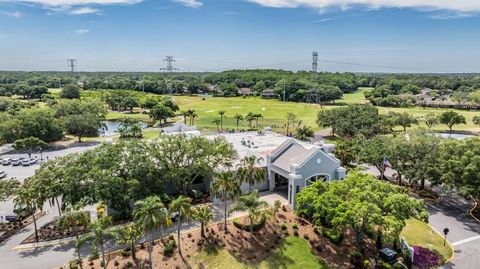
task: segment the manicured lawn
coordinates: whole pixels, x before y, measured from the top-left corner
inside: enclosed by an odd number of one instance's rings
[[[146,122],[144,121],[149,121],[150,119],[148,114],[138,113],[125,113],[114,111],[109,111],[106,116],[106,120],[119,120],[123,118],[132,118],[140,120]]]
[[[415,219],[411,219],[407,221],[407,226],[402,230],[401,236],[405,238],[410,246],[415,245],[430,249],[438,253],[442,257],[440,257],[443,262],[447,260],[452,257],[453,253],[448,243],[444,247],[443,242],[444,238],[435,231],[427,224],[419,220]]]
[[[352,93],[350,93],[344,94],[342,99],[337,102],[351,105],[349,104],[364,104],[368,102],[368,101],[364,96],[364,92],[368,90],[372,90],[374,88],[359,88],[358,90]]]
[[[238,261],[225,250],[221,249],[210,249],[207,251],[203,251],[197,255],[192,259],[198,268],[218,268],[241,269],[251,268],[266,269],[297,269],[316,268],[320,269],[325,268],[331,268],[322,262],[315,256],[311,252],[308,242],[301,238],[295,237],[287,237],[273,254],[259,264],[246,264]]]

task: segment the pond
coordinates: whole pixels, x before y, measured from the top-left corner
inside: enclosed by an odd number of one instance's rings
[[[458,139],[460,140],[468,138],[476,137],[475,135],[469,134],[461,134],[453,133],[451,134],[447,132],[442,132],[444,133],[436,133],[434,134],[442,138],[451,139]]]
[[[104,127],[100,128],[99,133],[100,137],[104,137],[111,136],[118,134],[118,130],[120,126],[120,121],[102,121],[102,125],[103,123]],[[148,124],[144,123],[145,122],[140,122],[142,129],[144,129],[148,127]]]

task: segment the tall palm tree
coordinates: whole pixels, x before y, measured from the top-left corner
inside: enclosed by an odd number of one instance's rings
[[[22,209],[32,214],[33,221],[34,225],[35,237],[35,241],[37,242],[39,241],[38,232],[35,214],[37,210],[41,210],[43,207],[43,202],[35,197],[36,194],[29,189],[29,188],[25,186],[18,189],[17,195],[14,199],[14,207],[17,209]]]
[[[252,186],[259,183],[264,182],[266,174],[263,168],[257,166],[264,158],[258,158],[254,155],[250,156],[246,156],[242,159],[237,167],[237,174],[241,182],[245,182],[249,184],[249,192],[253,191],[252,190]]]
[[[286,127],[287,137],[289,134],[289,129],[292,123],[294,123],[296,120],[296,115],[294,113],[288,112],[290,113],[287,113],[286,117],[287,121]]]
[[[221,123],[221,120],[219,119],[215,119],[211,122],[214,124],[216,124],[217,131],[219,131],[219,127]]]
[[[84,235],[80,239],[79,244],[82,244],[87,241],[92,240],[95,247],[100,247],[101,252],[102,256],[102,268],[106,269],[107,267],[105,256],[104,244],[107,237],[113,237],[115,233],[113,229],[107,227],[111,226],[112,220],[110,216],[104,216],[95,221],[90,224],[90,232]]]
[[[246,116],[245,118],[248,123],[249,128],[251,129],[252,127],[252,123],[255,119],[254,114],[251,112],[249,112]]]
[[[180,235],[182,219],[188,219],[192,214],[192,199],[182,195],[179,196],[179,197],[170,203],[169,210],[169,215],[171,216],[176,213],[177,223],[177,237],[179,254],[182,256],[181,245],[181,237]]]
[[[184,124],[187,124],[187,118],[191,117],[190,116],[190,111],[192,110],[185,110],[187,111],[182,111],[179,113],[183,116],[184,122]]]
[[[150,196],[142,200],[137,201],[135,204],[135,208],[133,214],[133,218],[136,223],[141,226],[144,232],[147,233],[148,244],[149,260],[149,268],[153,268],[152,265],[152,251],[153,247],[152,242],[152,232],[158,229],[160,227],[161,229],[165,223],[167,226],[170,224],[170,220],[168,216],[168,212],[164,206],[160,198],[156,196]]]
[[[136,260],[136,252],[135,248],[136,242],[140,239],[143,234],[141,226],[137,223],[133,223],[129,225],[128,225],[116,230],[115,236],[117,243],[118,243],[122,245],[128,245],[131,249],[131,253],[133,260]]]
[[[58,222],[59,227],[63,232],[71,228],[75,234],[76,240],[76,248],[78,260],[80,262],[80,266],[82,266],[80,249],[81,243],[80,241],[78,227],[87,227],[90,221],[89,216],[87,212],[80,210],[83,208],[83,204],[79,203],[72,206],[67,207],[66,211],[59,219],[59,224]]]
[[[244,117],[240,114],[236,114],[234,117],[235,121],[236,119],[236,124],[237,130],[239,129],[239,125],[240,121],[243,121],[244,119]]]
[[[207,206],[199,206],[201,207],[194,208],[192,214],[194,219],[200,222],[201,226],[201,236],[205,238],[205,226],[209,223],[214,219],[215,215],[211,207]]]
[[[221,111],[220,110],[218,114],[220,115],[220,122],[221,128],[223,131],[223,119],[226,118],[225,113],[226,115],[226,111],[222,111],[224,110]]]
[[[263,118],[263,115],[259,113],[258,114],[254,114],[253,116],[256,121],[256,128],[258,128],[258,122],[260,118]]]
[[[259,200],[259,195],[257,190],[252,192],[239,198],[237,203],[232,207],[231,212],[245,211],[246,209],[248,212],[248,216],[250,224],[250,232],[253,237],[253,226],[254,222],[260,218],[264,218],[266,212],[263,212],[263,210],[268,208],[269,204],[265,201]]]
[[[234,199],[236,197],[241,193],[240,185],[240,181],[235,178],[231,172],[224,172],[220,173],[212,183],[211,188],[211,192],[217,197],[221,199],[224,204],[224,227],[225,233],[228,233],[227,226],[227,213],[228,215],[227,206],[227,202]]]
[[[188,110],[190,111],[190,115],[191,121],[190,125],[195,125],[195,118],[199,117],[198,116],[198,114],[194,111],[196,110]]]

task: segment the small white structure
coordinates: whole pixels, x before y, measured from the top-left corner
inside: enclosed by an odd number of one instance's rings
[[[170,135],[174,135],[183,134],[189,136],[198,136],[201,134],[200,133],[195,126],[189,126],[183,123],[177,123],[173,125],[174,126],[163,128],[162,130],[164,134]]]

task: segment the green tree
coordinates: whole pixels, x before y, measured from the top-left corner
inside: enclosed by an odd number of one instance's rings
[[[291,124],[294,124],[296,122],[297,118],[297,116],[293,113],[290,112],[286,114],[286,121],[287,119],[286,128],[286,133],[287,137],[289,135],[289,131]]]
[[[429,129],[430,129],[439,123],[439,117],[434,113],[429,113],[422,118],[422,119],[425,123]]]
[[[218,113],[220,116],[220,127],[223,131],[223,121],[225,117],[226,119],[226,111],[222,111],[224,110],[218,112]],[[218,130],[218,125],[217,128]]]
[[[87,227],[90,222],[90,218],[87,212],[80,210],[83,208],[83,204],[78,203],[78,204],[72,206],[68,206],[65,211],[63,215],[59,219],[58,224],[60,229],[65,232],[69,229],[72,229],[74,233],[76,239],[76,243],[77,261],[82,265],[81,253],[80,251],[81,241],[79,237],[79,233],[78,228],[81,227]]]
[[[169,210],[169,214],[170,216],[175,213],[176,214],[177,224],[177,240],[179,253],[183,258],[182,251],[182,247],[181,236],[180,234],[182,221],[187,219],[192,216],[192,204],[191,206],[192,201],[191,198],[190,198],[180,195],[179,197],[170,203]]]
[[[127,97],[122,100],[122,106],[129,109],[131,114],[132,112],[133,114],[133,108],[139,106],[139,102],[138,101],[135,97],[131,96],[129,97]]]
[[[29,157],[30,158],[33,151],[33,150],[38,149],[42,150],[48,145],[45,142],[35,137],[26,137],[28,138],[20,139],[16,140],[14,144],[13,143],[13,148],[16,150],[26,150]]]
[[[354,230],[357,247],[363,251],[363,237],[366,231],[375,229],[373,227],[380,227],[383,235],[389,235],[393,238],[397,238],[400,232],[405,225],[405,221],[411,217],[426,218],[427,214],[424,202],[410,197],[405,189],[376,179],[370,175],[355,172],[349,174],[344,180],[327,183],[317,182],[304,189],[298,194],[297,205],[297,212],[301,212],[316,223],[327,221],[331,225],[338,229],[347,228]]]
[[[41,140],[48,142],[59,140],[63,137],[62,128],[61,124],[58,120],[54,118],[54,111],[48,108],[31,108],[29,109],[23,109],[18,112],[15,117],[18,122],[19,129],[15,135],[15,139],[22,138],[31,137],[35,137]]]
[[[37,224],[36,219],[35,213],[36,214],[38,210],[42,210],[44,201],[38,199],[38,195],[35,193],[27,186],[29,184],[24,184],[22,187],[16,190],[16,196],[14,199],[14,206],[16,210],[24,210],[32,215],[34,226],[35,241],[37,242],[39,241]]]
[[[128,245],[131,250],[131,253],[133,260],[136,260],[136,248],[135,246],[137,241],[142,237],[143,233],[142,229],[138,223],[133,223],[118,229],[117,230],[115,236],[118,243],[122,245]]]
[[[215,215],[211,207],[207,206],[201,206],[193,209],[192,214],[194,219],[200,222],[201,226],[201,236],[205,238],[205,226],[209,224],[215,217]]]
[[[265,218],[265,214],[264,210],[268,208],[269,206],[267,202],[259,199],[258,189],[246,195],[239,197],[239,198],[235,205],[234,204],[230,210],[230,212],[248,211],[249,224],[251,236],[253,237],[253,227],[256,221]]]
[[[21,184],[18,180],[10,179],[2,179],[4,180],[0,180],[0,201],[5,201],[9,199],[15,195],[19,189]]]
[[[227,224],[227,202],[236,198],[241,192],[240,185],[240,181],[235,178],[232,173],[228,172],[223,172],[218,175],[212,183],[211,190],[212,194],[219,198],[223,202],[224,206],[224,229],[225,233],[228,233]]]
[[[259,126],[259,119],[263,118],[263,115],[259,113],[257,113],[253,115],[254,119],[255,119],[256,123],[255,127],[258,128]]]
[[[236,114],[234,117],[234,118],[236,122],[237,131],[239,129],[239,125],[240,121],[243,121],[244,119],[244,117],[240,114]]]
[[[120,134],[120,138],[122,139],[135,138],[142,138],[142,126],[140,122],[138,120],[130,118],[124,118],[120,120],[120,124],[118,130]]]
[[[87,241],[92,240],[92,243],[95,248],[99,247],[101,252],[102,258],[102,267],[105,269],[107,268],[107,265],[105,257],[105,249],[104,247],[106,239],[115,235],[114,229],[108,227],[113,223],[111,217],[103,216],[97,220],[90,223],[89,227],[90,231],[86,234],[81,237],[79,242],[82,244]]]
[[[152,236],[152,232],[158,229],[163,227],[163,225],[170,226],[170,219],[167,211],[159,197],[155,196],[150,196],[142,200],[135,202],[135,209],[133,213],[133,218],[135,223],[142,227],[143,231],[147,234],[148,242],[149,264],[149,268],[153,268],[152,253],[153,247],[152,243],[153,239]]]
[[[154,121],[158,121],[166,123],[168,118],[174,117],[175,115],[174,111],[171,108],[164,105],[159,104],[152,108],[150,112],[150,116]]]
[[[480,125],[480,116],[474,116],[472,120],[473,124],[476,125]]]
[[[216,130],[218,131],[220,130],[220,126],[222,123],[220,119],[215,119],[212,121],[213,122],[211,123],[216,125]]]
[[[250,112],[245,116],[245,119],[248,123],[249,129],[250,129],[254,128],[252,127],[252,123],[255,119],[254,113]]]
[[[316,122],[318,126],[322,128],[326,128],[331,127],[332,129],[332,136],[335,136],[335,130],[337,118],[337,111],[333,109],[329,109],[331,110],[320,110],[317,116],[317,118]]]
[[[307,141],[315,136],[314,132],[312,128],[308,126],[304,126],[297,128],[297,133],[295,137],[303,141]]]
[[[69,99],[80,99],[80,87],[76,85],[72,84],[68,84],[63,87],[60,93],[60,98]]]
[[[337,143],[336,147],[335,148],[335,156],[340,160],[342,165],[349,166],[356,160],[355,151],[354,152],[355,145],[354,141],[341,138]]]
[[[355,156],[358,161],[362,163],[368,164],[374,166],[381,174],[381,178],[382,180],[384,175],[385,169],[384,160],[388,160],[391,154],[390,150],[390,146],[392,142],[392,139],[386,136],[376,136],[369,139],[362,139],[356,140],[355,152]]]
[[[454,111],[447,111],[440,114],[439,118],[439,122],[447,125],[451,134],[454,125],[462,124],[466,124],[466,121],[464,116]]]
[[[64,126],[67,133],[68,134],[77,136],[78,142],[82,142],[82,137],[89,137],[98,136],[98,131],[102,125],[99,117],[91,113],[81,115],[70,115],[65,117],[64,122]]]
[[[265,160],[262,158],[258,158],[253,155],[251,156],[246,156],[242,159],[237,167],[237,176],[240,181],[244,182],[249,184],[249,192],[251,192],[253,185],[261,183],[265,181],[266,177],[265,169],[258,165]]]
[[[403,127],[403,129],[405,132],[407,127],[411,127],[414,124],[418,124],[418,120],[413,116],[406,112],[402,113],[390,112],[386,115],[391,118],[394,125]]]

